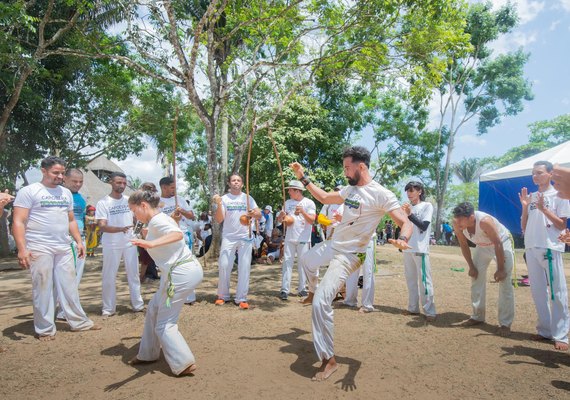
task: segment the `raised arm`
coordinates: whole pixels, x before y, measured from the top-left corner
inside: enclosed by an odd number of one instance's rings
[[[305,176],[304,169],[300,163],[296,162],[292,162],[290,166],[297,178],[304,184],[307,189],[317,200],[323,204],[342,204],[345,200],[340,196],[339,192],[331,191],[333,192],[327,192],[323,190],[317,186]]]

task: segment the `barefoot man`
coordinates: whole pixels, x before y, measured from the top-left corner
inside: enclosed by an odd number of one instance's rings
[[[492,259],[496,257],[497,269],[494,275],[494,280],[499,283],[498,315],[499,325],[498,335],[507,336],[510,332],[510,328],[514,318],[515,307],[514,302],[514,292],[511,277],[514,261],[514,251],[509,232],[497,219],[490,215],[480,211],[474,211],[473,205],[467,201],[456,206],[453,211],[453,226],[463,255],[469,267],[469,275],[472,279],[471,292],[473,315],[461,325],[470,326],[481,324],[485,321],[486,295],[486,274],[487,268]],[[476,245],[473,258],[468,244],[467,238]]]
[[[364,147],[357,146],[346,149],[343,153],[343,162],[344,172],[349,184],[339,192],[326,192],[314,185],[305,174],[302,166],[296,162],[290,165],[294,173],[314,197],[323,204],[344,204],[344,212],[342,221],[336,229],[330,246],[331,250],[321,256],[327,258],[329,266],[321,282],[314,293],[310,292],[308,297],[312,299],[312,315],[313,339],[318,358],[322,361],[321,367],[312,380],[319,381],[329,378],[338,368],[334,355],[333,332],[334,327],[332,303],[338,289],[351,273],[359,268],[364,261],[367,246],[381,218],[387,212],[402,227],[400,239],[390,241],[396,246],[403,249],[409,248],[407,242],[412,232],[411,223],[403,212],[395,195],[373,180],[369,172],[370,154]],[[311,287],[315,287],[318,276],[318,267],[313,271],[309,271],[308,277]]]
[[[553,165],[547,161],[538,161],[533,165],[532,176],[533,181],[538,187],[538,192],[528,194],[528,189],[523,187],[519,195],[522,207],[521,227],[524,233],[526,258],[532,295],[538,316],[537,333],[532,339],[537,340],[553,340],[555,349],[564,351],[568,350],[568,336],[570,317],[568,307],[568,296],[562,254],[565,248],[565,244],[559,241],[559,236],[564,233],[567,225],[567,219],[570,215],[570,206],[568,200],[561,199],[551,184]]]
[[[78,227],[73,215],[73,198],[71,192],[62,186],[66,163],[62,159],[51,156],[41,161],[42,180],[21,189],[18,193],[14,203],[13,220],[13,231],[18,250],[18,257],[21,268],[30,269],[32,280],[32,290],[34,325],[37,338],[42,341],[53,340],[56,335],[54,289],[72,331],[96,330],[101,329],[87,317],[81,306],[76,282],[75,257],[82,258],[85,253]],[[77,245],[73,247],[70,232]]]

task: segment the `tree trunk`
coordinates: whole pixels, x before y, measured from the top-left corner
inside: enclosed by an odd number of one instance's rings
[[[6,257],[10,255],[10,252],[8,238],[7,215],[7,213],[3,213],[2,217],[0,217],[0,256],[2,257]]]
[[[437,206],[436,221],[436,237],[437,239],[441,238],[441,228],[443,208],[445,201],[445,197],[449,176],[451,161],[451,156],[454,146],[454,139],[456,132],[451,131],[450,133],[446,157],[446,160],[443,179],[440,180],[440,184],[438,186]],[[437,234],[437,233],[439,233],[439,238]]]
[[[6,138],[6,128],[11,114],[18,102],[21,94],[22,89],[28,77],[29,77],[33,70],[31,66],[27,65],[20,76],[12,94],[9,99],[6,105],[2,111],[2,115],[0,117],[0,149],[4,150],[4,145]]]

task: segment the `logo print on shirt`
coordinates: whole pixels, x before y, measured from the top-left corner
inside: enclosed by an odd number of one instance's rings
[[[356,209],[360,208],[361,202],[360,204],[359,199],[355,198],[346,198],[344,204],[345,206],[352,209]]]

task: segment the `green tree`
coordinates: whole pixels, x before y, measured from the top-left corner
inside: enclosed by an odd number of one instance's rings
[[[447,153],[442,172],[437,171],[435,175],[437,183],[436,188],[437,207],[436,218],[436,237],[440,236],[440,227],[449,177],[451,170],[451,161],[457,133],[471,120],[477,121],[478,134],[482,134],[500,122],[502,117],[515,115],[523,110],[523,100],[532,100],[531,83],[523,76],[525,64],[530,56],[520,50],[493,57],[488,45],[501,35],[509,32],[515,27],[517,20],[515,7],[509,3],[496,11],[492,11],[492,2],[470,4],[465,31],[470,35],[472,48],[467,56],[458,56],[449,64],[442,83],[439,88],[440,118],[438,131],[442,134],[441,142],[446,144]],[[444,135],[448,136],[444,142]]]
[[[483,164],[479,158],[465,158],[459,162],[452,165],[452,170],[456,177],[463,183],[475,183],[478,181],[479,177],[485,170],[485,164]]]
[[[453,219],[452,211],[454,207],[460,203],[465,202],[469,202],[473,204],[476,210],[478,208],[479,190],[477,182],[465,182],[460,184],[454,185],[450,185],[446,198],[446,204],[448,205],[444,214],[446,219],[449,220]]]
[[[570,140],[570,114],[565,114],[550,120],[543,120],[529,124],[530,134],[529,139],[529,143],[509,149],[503,156],[492,158],[486,161],[498,168],[508,165],[541,152],[562,143]]]

